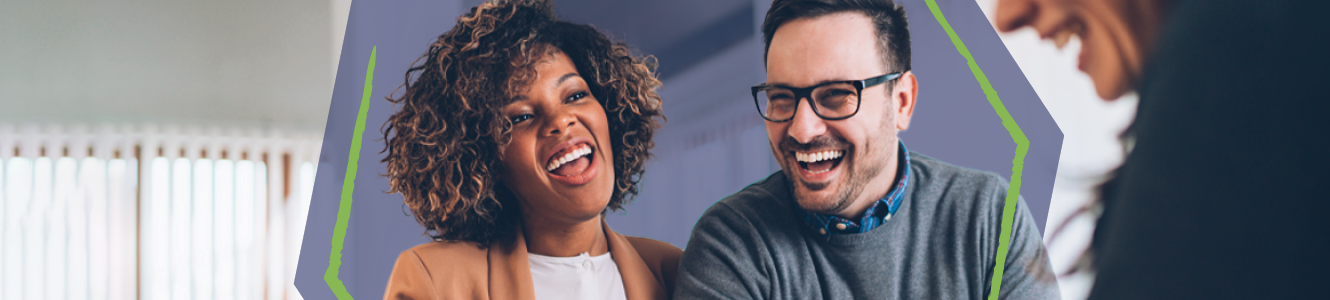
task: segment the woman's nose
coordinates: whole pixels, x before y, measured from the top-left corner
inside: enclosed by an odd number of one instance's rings
[[[575,115],[563,110],[561,110],[554,113],[547,123],[545,132],[549,135],[553,135],[566,134],[570,128],[577,123],[577,119]]]

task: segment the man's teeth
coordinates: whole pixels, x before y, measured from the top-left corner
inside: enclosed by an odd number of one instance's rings
[[[843,154],[843,152],[839,150],[828,150],[824,151],[809,153],[805,153],[795,152],[796,158],[797,161],[806,163],[810,163],[840,158]]]
[[[591,153],[590,147],[584,145],[580,147],[571,151],[566,152],[563,156],[553,160],[547,165],[547,171],[552,171],[558,168],[567,163],[583,156]]]

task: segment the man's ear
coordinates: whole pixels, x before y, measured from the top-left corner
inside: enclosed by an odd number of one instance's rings
[[[906,71],[895,82],[891,95],[894,104],[893,109],[895,109],[895,125],[898,131],[904,131],[908,129],[913,111],[915,109],[917,100],[917,81],[915,76],[911,71]]]

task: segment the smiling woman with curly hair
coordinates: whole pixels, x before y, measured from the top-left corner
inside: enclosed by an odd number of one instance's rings
[[[406,74],[404,93],[392,100],[397,110],[384,125],[387,170],[392,192],[400,193],[418,222],[435,241],[405,250],[398,259],[384,295],[389,299],[514,298],[623,299],[668,298],[681,250],[664,242],[616,234],[604,223],[604,213],[622,208],[637,192],[637,184],[650,153],[653,132],[662,116],[653,62],[631,55],[625,44],[614,42],[592,27],[558,21],[548,0],[497,0],[475,7],[430,46],[428,51]]]

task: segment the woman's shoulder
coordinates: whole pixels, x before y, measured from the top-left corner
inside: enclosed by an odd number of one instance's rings
[[[436,241],[415,246],[402,252],[396,261],[385,292],[385,299],[430,299],[442,296],[468,297],[483,294],[488,267],[487,250],[472,242],[456,242]]]
[[[413,247],[404,251],[403,253],[411,252],[423,256],[430,256],[445,255],[449,257],[466,256],[486,256],[487,252],[486,248],[482,247],[478,244],[474,242],[458,241],[435,241],[424,243]]]
[[[655,271],[665,274],[672,275],[677,268],[682,253],[681,249],[669,243],[652,239],[632,236],[625,236],[634,249],[648,266]]]
[[[406,270],[416,270],[431,278],[438,279],[448,277],[465,277],[485,272],[488,268],[487,249],[473,242],[449,241],[436,241],[418,245],[404,251],[399,255],[395,268],[410,267]]]
[[[625,235],[625,237],[642,258],[649,263],[653,261],[669,260],[672,259],[676,261],[682,254],[682,250],[674,245],[665,242],[652,239]]]
[[[652,239],[630,236],[624,236],[657,279],[663,286],[666,297],[672,292],[674,285],[674,279],[677,274],[680,258],[682,254],[682,250],[669,243]]]

